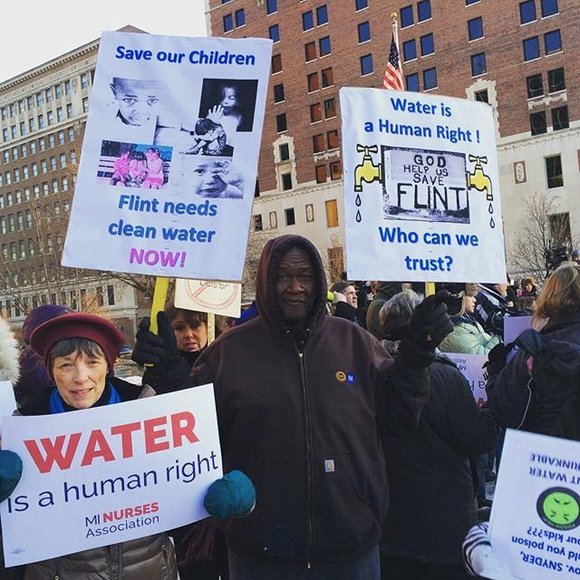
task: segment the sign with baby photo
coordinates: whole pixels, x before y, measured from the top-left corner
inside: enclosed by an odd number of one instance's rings
[[[256,180],[257,165],[269,79],[272,41],[265,39],[237,39],[173,37],[134,33],[106,32],[102,34],[90,100],[86,130],[62,261],[65,266],[182,278],[230,281],[241,281]]]
[[[505,265],[496,141],[496,127],[492,108],[484,103],[429,94],[368,88],[342,88],[340,93],[344,174],[346,263],[348,278],[354,280],[377,279],[388,281],[408,280],[442,282],[464,282],[468,280],[505,281]]]

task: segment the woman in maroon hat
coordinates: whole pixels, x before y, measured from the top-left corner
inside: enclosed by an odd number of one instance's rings
[[[113,376],[114,363],[124,343],[124,336],[114,324],[99,316],[84,313],[70,312],[51,319],[38,326],[31,334],[30,343],[35,352],[42,358],[55,387],[42,398],[30,399],[14,414],[19,415],[38,415],[63,413],[118,403],[155,395],[153,388],[149,386],[140,387]],[[88,580],[105,580],[121,578],[125,580],[176,580],[178,576],[174,546],[167,533],[161,533],[121,543],[88,550],[26,565],[24,580],[44,580],[48,578],[82,578]],[[243,516],[252,511],[255,503],[255,490],[250,480],[239,471],[232,471],[211,485],[206,495],[204,504],[208,512],[221,518]],[[4,476],[0,471],[0,485]]]

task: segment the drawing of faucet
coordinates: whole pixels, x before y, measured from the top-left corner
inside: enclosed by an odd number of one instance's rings
[[[357,192],[362,192],[362,182],[371,183],[374,181],[381,181],[382,177],[382,170],[380,165],[375,165],[370,154],[378,152],[378,146],[364,146],[357,143],[357,152],[363,152],[362,164],[355,166],[354,191]]]
[[[483,171],[483,164],[487,164],[487,157],[483,156],[476,156],[469,154],[469,162],[475,162],[474,173],[467,173],[467,182],[469,187],[472,187],[481,192],[486,192],[486,200],[493,201],[492,187],[491,180]]]

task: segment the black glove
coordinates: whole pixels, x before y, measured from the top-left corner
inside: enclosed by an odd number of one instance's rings
[[[406,336],[402,339],[399,349],[400,356],[408,358],[412,362],[423,366],[429,364],[433,358],[434,351],[447,335],[453,331],[453,324],[447,312],[446,303],[449,299],[450,295],[447,290],[442,290],[424,299],[414,310],[406,332]]]
[[[150,322],[150,318],[146,317],[140,320],[139,325],[139,329],[136,335],[136,339],[132,354],[132,358],[136,363],[153,367],[153,372],[157,375],[165,374],[180,358],[173,328],[165,312],[162,311],[157,314],[158,328],[158,334],[156,335],[149,330]]]

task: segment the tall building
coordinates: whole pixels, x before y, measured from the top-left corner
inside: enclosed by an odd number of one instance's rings
[[[21,324],[27,312],[39,304],[58,303],[75,309],[97,311],[110,318],[125,331],[129,341],[134,336],[140,296],[135,289],[109,273],[60,267],[60,259],[74,190],[99,42],[95,40],[12,78],[0,83],[0,245],[2,256],[0,264],[0,307],[2,316],[11,319],[15,326]],[[142,32],[132,27],[126,27],[122,30]]]
[[[342,86],[382,87],[392,34],[391,14],[397,15],[400,57],[406,89],[484,101],[493,107],[497,131],[501,189],[508,272],[522,271],[513,255],[522,237],[522,222],[529,199],[542,199],[548,211],[545,222],[548,244],[556,245],[580,239],[580,78],[576,62],[580,56],[580,2],[573,0],[425,0],[415,1],[333,0],[205,0],[210,35],[228,37],[265,37],[273,40],[272,65],[254,208],[254,238],[296,231],[310,237],[326,255],[331,277],[344,269],[342,215],[342,171],[340,147],[340,115],[338,93]]]

